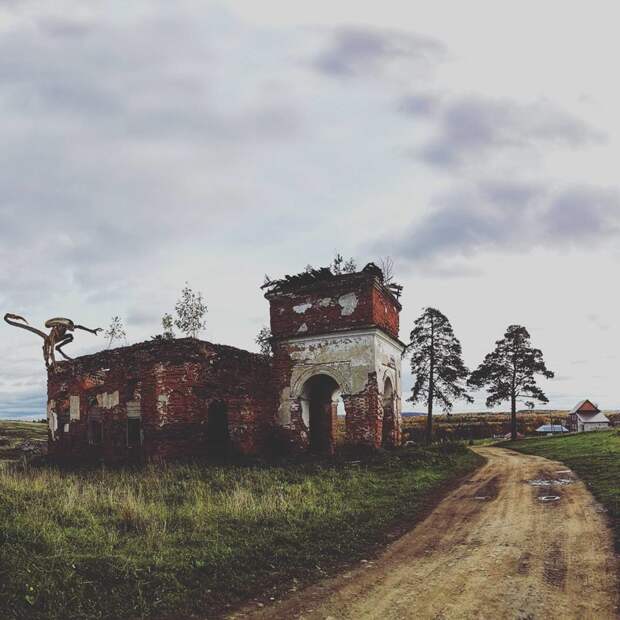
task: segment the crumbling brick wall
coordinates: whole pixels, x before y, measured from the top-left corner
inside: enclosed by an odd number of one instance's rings
[[[264,296],[269,299],[274,353],[274,387],[279,401],[278,414],[279,432],[286,437],[289,444],[301,450],[308,448],[309,421],[303,419],[304,400],[303,385],[315,375],[326,374],[337,383],[345,406],[346,444],[375,447],[399,445],[400,437],[400,372],[401,356],[404,346],[398,339],[400,304],[390,289],[384,285],[375,270],[366,269],[361,272],[336,276],[326,273],[295,276],[276,283]],[[383,434],[383,390],[387,376],[396,390],[387,433]],[[382,384],[377,380],[380,371]],[[336,423],[335,413],[332,422]]]
[[[186,338],[168,341],[153,341],[106,351],[58,364],[48,372],[48,407],[50,442],[50,453],[58,456],[93,457],[111,461],[133,458],[204,457],[208,455],[211,412],[218,407],[227,423],[228,440],[232,451],[244,454],[256,454],[265,450],[273,428],[275,404],[271,380],[271,367],[269,358],[231,347]]]
[[[352,445],[363,445],[375,448],[381,447],[382,441],[382,423],[383,411],[375,373],[369,373],[368,382],[363,391],[350,395],[343,395],[346,414],[346,441]]]
[[[336,430],[338,397],[342,397],[346,414],[346,442],[373,447],[398,445],[400,438],[400,368],[403,345],[398,339],[400,304],[391,289],[383,283],[381,271],[370,263],[359,273],[334,275],[327,268],[267,283],[269,299],[274,358],[194,339],[156,340],[106,351],[54,365],[48,372],[48,409],[50,453],[57,456],[102,459],[106,461],[210,456],[224,449],[243,454],[261,454],[281,441],[291,450],[305,450],[312,444],[333,453]],[[333,383],[311,395],[311,386],[318,388],[314,376],[328,377]],[[326,412],[319,424],[311,426],[309,410]],[[393,386],[393,397],[387,398],[387,385]]]
[[[266,296],[270,301],[271,334],[276,338],[281,338],[330,332],[334,330],[351,329],[373,326],[380,327],[394,338],[398,338],[400,305],[391,292],[374,276],[363,272],[336,276],[330,280],[291,287],[281,292],[273,293],[268,292]]]

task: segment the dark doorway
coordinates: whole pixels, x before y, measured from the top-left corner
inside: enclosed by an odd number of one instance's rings
[[[334,442],[337,419],[337,401],[334,397],[339,388],[337,382],[329,376],[320,374],[311,378],[305,383],[302,400],[302,405],[307,411],[307,422],[309,429],[309,442],[311,451],[319,453],[332,453],[334,448]]]
[[[230,450],[230,439],[228,421],[228,414],[226,404],[222,401],[214,401],[209,405],[208,412],[206,436],[207,452],[208,457],[222,458],[228,455]]]
[[[136,448],[140,447],[141,443],[141,418],[127,418],[127,444],[129,448]]]
[[[89,443],[94,446],[101,446],[103,442],[103,432],[101,420],[93,417],[89,421],[88,429],[89,437]]]

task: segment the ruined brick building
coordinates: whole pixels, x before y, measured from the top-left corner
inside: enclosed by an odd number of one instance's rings
[[[150,341],[57,363],[48,373],[48,412],[50,453],[58,456],[102,458],[106,461],[216,456],[234,452],[242,454],[265,454],[276,445],[293,452],[308,451],[332,454],[339,440],[352,446],[391,447],[400,443],[401,379],[401,356],[405,346],[398,340],[400,304],[392,289],[384,284],[381,271],[371,263],[360,272],[334,276],[327,268],[269,283],[265,295],[270,304],[273,356],[266,356],[190,338]],[[344,410],[344,433],[338,433],[338,402]]]

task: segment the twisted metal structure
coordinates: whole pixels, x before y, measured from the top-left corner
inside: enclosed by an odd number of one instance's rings
[[[49,335],[42,331],[29,325],[27,320],[21,316],[15,314],[7,313],[4,316],[4,321],[13,326],[27,330],[38,335],[43,338],[44,342],[43,347],[43,354],[46,366],[48,368],[56,363],[54,351],[57,351],[61,356],[67,360],[72,359],[63,352],[62,348],[74,340],[74,336],[70,332],[79,329],[97,335],[99,331],[103,331],[102,328],[91,329],[81,325],[77,325],[70,319],[59,317],[55,317],[50,319],[45,322],[45,327],[50,329]]]

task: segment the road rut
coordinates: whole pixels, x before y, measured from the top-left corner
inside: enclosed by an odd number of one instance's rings
[[[611,535],[602,510],[582,483],[560,463],[499,448],[481,447],[474,449],[487,459],[487,463],[440,502],[424,521],[392,544],[378,557],[354,569],[293,594],[290,598],[257,609],[255,604],[238,611],[228,617],[278,620],[413,619],[485,619],[560,620],[581,619],[604,620],[618,618],[617,565]],[[527,482],[542,479],[538,487]],[[560,499],[541,500],[546,496],[556,496]]]

